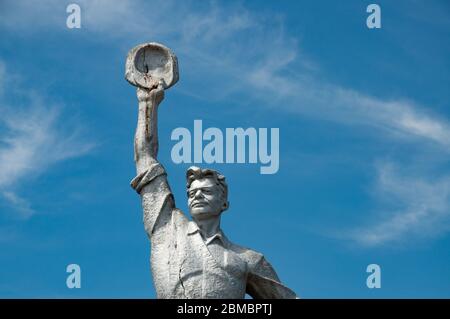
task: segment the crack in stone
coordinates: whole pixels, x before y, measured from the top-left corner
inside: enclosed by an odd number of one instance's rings
[[[186,260],[186,259],[185,257],[181,263],[179,271],[179,280],[181,285],[183,289],[183,294],[186,299],[189,299],[186,294],[186,291],[184,286],[183,281],[181,277],[181,273],[183,268],[184,263]]]

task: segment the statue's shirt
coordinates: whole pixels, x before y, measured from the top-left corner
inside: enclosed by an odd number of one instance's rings
[[[174,199],[167,181],[167,177],[163,168],[159,163],[155,163],[147,170],[136,177],[131,183],[132,187],[141,195],[144,214],[144,225],[151,242],[151,264],[154,283],[158,298],[231,298],[245,298],[245,292],[255,298],[296,298],[295,293],[282,284],[271,266],[260,253],[231,243],[221,231],[205,241],[201,235],[198,227],[195,222],[189,221],[183,213],[175,207]]]

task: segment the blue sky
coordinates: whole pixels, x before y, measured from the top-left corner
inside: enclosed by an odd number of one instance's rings
[[[159,112],[160,160],[166,167],[178,207],[187,213],[184,173],[189,164],[174,164],[170,158],[172,130],[179,127],[193,128],[194,119],[202,119],[204,127],[280,128],[280,169],[276,175],[261,175],[257,164],[209,164],[226,175],[230,188],[230,208],[223,216],[222,227],[230,240],[264,253],[285,283],[304,298],[450,297],[450,116],[449,105],[450,7],[446,1],[375,1],[381,6],[382,29],[370,30],[366,27],[368,1],[160,1],[64,1],[48,0],[37,3],[5,0],[0,6],[0,297],[96,297],[155,298],[149,267],[149,244],[142,224],[140,200],[128,184],[134,176],[133,141],[137,112],[136,92],[124,79],[124,64],[127,51],[139,43],[154,41],[165,44],[178,55],[181,81],[168,91]],[[82,289],[66,288],[66,265],[78,263],[82,271]],[[376,262],[382,270],[382,289],[366,288],[366,266]],[[81,8],[82,29],[66,28],[67,4],[76,2]]]

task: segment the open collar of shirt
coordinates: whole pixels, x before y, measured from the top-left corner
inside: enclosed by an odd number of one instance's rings
[[[220,228],[217,233],[210,237],[205,239],[201,236],[206,245],[208,245],[214,241],[216,239],[220,240],[222,244],[223,247],[228,247],[229,242],[225,235]],[[200,233],[200,229],[196,223],[192,221],[189,221],[188,228],[188,235],[191,235],[196,233]]]

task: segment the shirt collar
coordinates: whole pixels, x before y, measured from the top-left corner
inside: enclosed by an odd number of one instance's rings
[[[228,240],[220,228],[217,233],[210,237],[205,240],[204,241],[206,245],[209,245],[213,240],[217,238],[218,239],[222,242],[223,246],[226,246],[228,244]],[[188,235],[191,235],[201,231],[200,230],[198,226],[195,222],[191,221],[190,221],[188,225]]]

